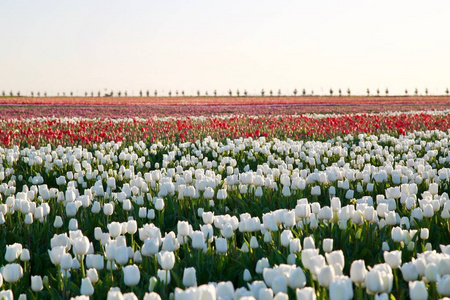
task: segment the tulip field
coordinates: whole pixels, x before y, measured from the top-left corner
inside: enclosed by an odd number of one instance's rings
[[[336,107],[327,109],[321,98],[310,111],[304,100],[286,99],[281,103],[207,103],[179,108],[167,99],[166,103],[140,103],[137,98],[130,103],[104,103],[88,99],[75,103],[63,100],[0,100],[0,253],[0,299],[156,299],[450,299],[450,287],[450,101],[444,97],[430,97],[422,101],[382,103],[356,101],[349,97]]]

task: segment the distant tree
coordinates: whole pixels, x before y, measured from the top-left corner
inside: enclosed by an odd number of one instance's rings
[[[305,96],[306,94],[306,90],[304,88],[302,91],[302,95]]]
[[[385,93],[387,97],[389,93],[389,92],[388,88],[386,88]]]
[[[330,91],[330,95],[331,97],[333,95],[333,91],[330,87],[329,93]]]
[[[178,98],[179,93],[177,89],[176,91],[176,95]]]
[[[154,91],[154,96],[157,97],[157,90]]]
[[[101,92],[99,90],[98,92],[98,97],[102,96],[101,95]]]
[[[278,92],[278,96],[281,96],[281,90],[279,88]]]
[[[92,90],[91,92],[91,97],[95,96],[94,95],[94,92]]]
[[[419,89],[415,88],[415,93],[414,91],[415,96],[418,96],[418,90]]]
[[[409,90],[405,89],[405,95],[408,96],[408,91]]]
[[[238,88],[236,93],[238,97],[240,96],[240,92]]]
[[[248,94],[246,90],[244,90],[244,95],[246,98]]]
[[[109,96],[112,97],[113,97],[114,92],[112,90]]]
[[[146,92],[146,96],[149,97],[150,93],[148,89]]]
[[[168,93],[169,97],[171,97],[172,93],[170,89]]]
[[[67,96],[66,95],[64,91],[63,93],[63,97]]]
[[[231,89],[229,89],[229,93],[228,91],[230,98],[232,96],[232,92]]]
[[[339,88],[338,92],[340,97],[342,96],[342,90]]]
[[[369,95],[370,97],[370,91],[368,87],[366,91],[368,97]]]
[[[121,91],[118,91],[118,97],[121,97]]]
[[[31,97],[34,97],[34,93],[35,92],[31,91]]]
[[[217,90],[213,90],[215,91],[213,92],[215,97],[217,96]]]
[[[127,97],[128,95],[127,96],[127,91],[125,89],[124,94],[124,96]]]
[[[47,97],[47,92],[44,92],[44,97]],[[38,97],[40,97],[40,93],[38,91]]]
[[[182,96],[186,95],[185,94],[184,89],[182,92]]]
[[[201,91],[197,90],[197,96],[200,97],[200,92]]]
[[[380,95],[380,91],[377,87],[377,96],[379,96]]]
[[[269,93],[270,93],[270,97],[271,96],[273,95],[273,91],[271,89]]]
[[[350,88],[348,88],[347,91],[348,96],[352,95],[351,94]]]
[[[298,89],[293,89],[295,90],[293,92],[293,93],[295,97],[298,91],[296,90]]]
[[[2,91],[2,96],[5,96],[5,91]]]
[[[140,90],[139,93],[140,97],[144,96],[143,95],[142,90]]]
[[[208,96],[208,93],[209,92],[205,91],[205,96]]]
[[[315,95],[314,94],[314,90],[311,90],[311,96]]]
[[[18,97],[20,97],[20,91],[18,91],[17,94]]]
[[[425,89],[425,93],[428,97],[428,88]]]
[[[14,92],[10,91],[10,96],[13,97],[13,93]]]
[[[445,92],[446,92],[447,96],[449,95],[449,89],[447,88]]]
[[[86,98],[88,96],[88,92],[86,90],[85,95]]]
[[[264,97],[265,92],[263,88],[261,91],[262,98],[263,97]]]
[[[71,98],[73,96],[73,92],[71,90],[70,94]]]

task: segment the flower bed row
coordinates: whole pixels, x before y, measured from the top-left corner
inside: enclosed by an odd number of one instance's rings
[[[12,298],[24,294],[31,298],[91,298],[200,299],[286,299],[290,298],[307,299],[370,299],[374,294],[376,299],[423,299],[450,296],[450,172],[449,133],[435,130],[396,135],[380,134],[348,135],[325,141],[298,141],[264,137],[215,140],[210,137],[193,142],[112,142],[92,144],[87,148],[80,145],[0,148],[0,235],[6,245],[0,248],[0,297]],[[347,122],[364,121],[364,117],[346,119],[343,124]],[[413,115],[434,122],[433,116]],[[77,126],[86,121],[72,120]],[[404,117],[392,122],[407,122]],[[87,128],[96,124],[84,123]]]
[[[69,146],[76,145],[88,146],[107,141],[122,141],[128,145],[141,140],[152,143],[159,141],[166,143],[189,141],[193,142],[206,136],[222,141],[228,138],[247,137],[263,137],[283,139],[293,139],[324,140],[339,135],[351,134],[356,135],[360,133],[373,134],[385,133],[397,136],[404,134],[408,131],[421,130],[446,130],[450,128],[450,119],[447,112],[439,113],[427,113],[366,114],[348,115],[327,115],[323,117],[308,115],[274,116],[245,116],[241,115],[179,118],[123,119],[50,118],[14,119],[6,119],[0,120],[0,145],[8,147],[14,145],[40,147],[48,144]]]

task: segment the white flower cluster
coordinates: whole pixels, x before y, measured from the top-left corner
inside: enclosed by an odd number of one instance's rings
[[[449,226],[450,210],[449,188],[450,166],[450,134],[439,131],[413,133],[397,138],[387,135],[370,135],[348,136],[324,142],[288,141],[244,138],[219,142],[209,138],[193,143],[146,145],[142,142],[129,146],[114,142],[97,145],[90,149],[80,147],[0,148],[0,226],[8,228],[22,222],[37,232],[46,224],[51,223],[52,233],[46,254],[61,278],[75,280],[73,274],[81,274],[79,296],[94,296],[100,276],[115,276],[120,271],[125,287],[143,286],[141,272],[150,278],[145,299],[159,299],[154,286],[173,284],[173,278],[182,278],[182,285],[173,290],[174,299],[288,299],[290,291],[300,299],[315,299],[317,293],[327,293],[330,299],[352,299],[359,288],[383,300],[392,291],[396,268],[400,270],[404,281],[409,283],[410,299],[427,299],[430,284],[434,283],[440,296],[450,296],[450,245],[432,249],[440,243],[433,235],[449,238],[447,233],[432,232],[435,228]],[[220,262],[239,256],[253,257],[255,261],[244,266],[240,275],[246,286],[234,286],[231,281],[212,280],[199,285],[196,268],[201,267],[201,258],[212,257]],[[18,242],[6,246],[0,279],[15,285],[26,274],[31,275],[25,264],[30,260],[30,251]],[[357,259],[358,253],[344,254],[345,241],[339,240],[345,233],[355,243],[371,242],[379,244],[383,260],[367,268],[364,260]],[[31,291],[38,292],[50,284],[48,274],[31,276]],[[123,293],[112,286],[107,295],[112,299],[135,299],[135,293]],[[191,255],[191,264],[197,260],[197,265],[186,265],[181,274],[172,274],[182,256]],[[10,291],[0,294],[7,298],[13,297]],[[402,256],[412,258],[402,264]],[[351,270],[345,275],[346,261]]]

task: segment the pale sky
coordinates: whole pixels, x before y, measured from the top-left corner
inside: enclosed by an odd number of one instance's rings
[[[266,91],[281,89],[283,94],[291,94],[294,89],[314,90],[315,94],[328,93],[329,88],[346,90],[349,86],[353,93],[365,94],[366,88],[384,90],[387,86],[391,93],[403,94],[406,87],[411,95],[416,86],[422,92],[427,87],[431,93],[443,93],[450,83],[450,0],[425,1],[404,0],[325,0],[321,1],[285,0],[162,0],[158,1],[140,0],[126,1],[120,0],[0,0],[0,90],[26,93],[40,91],[82,94],[86,91],[127,90],[129,94],[137,94],[140,89],[154,91],[184,90],[188,94],[214,90],[226,94],[229,89],[259,94],[263,87]]]

